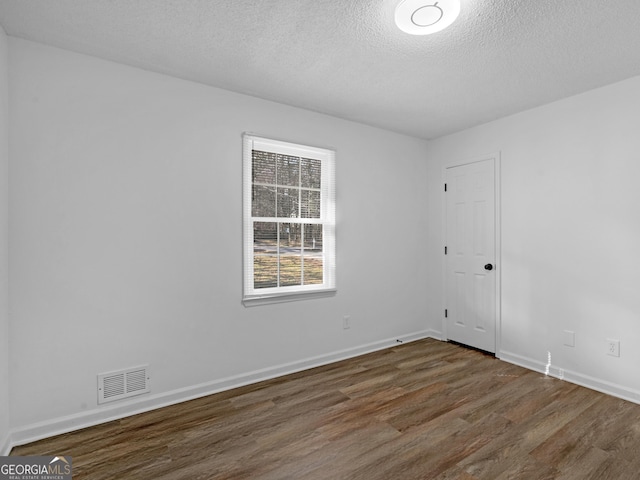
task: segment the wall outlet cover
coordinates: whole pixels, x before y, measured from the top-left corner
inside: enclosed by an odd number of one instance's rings
[[[611,356],[618,357],[620,357],[620,340],[614,339],[607,339],[607,354]]]
[[[563,344],[566,346],[571,347],[575,347],[575,332],[567,330],[563,330]]]

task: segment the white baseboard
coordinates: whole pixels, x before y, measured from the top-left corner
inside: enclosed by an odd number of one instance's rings
[[[439,338],[439,333],[430,329],[375,342],[297,361],[218,380],[155,395],[140,397],[120,402],[116,405],[101,406],[93,410],[25,426],[12,431],[7,441],[8,449],[45,438],[119,419],[239,387],[324,365],[410,342],[426,338]]]
[[[640,404],[640,391],[628,388],[611,382],[586,375],[559,367],[552,364],[548,365],[540,361],[509,352],[501,351],[496,356],[501,360],[566,381],[638,404]]]
[[[0,438],[0,456],[8,456],[12,448],[12,445],[10,441],[11,439],[10,435],[6,435],[5,438]]]
[[[442,341],[446,341],[444,336],[443,333],[444,332],[433,330],[428,330],[429,335],[427,336],[430,338],[431,338]]]

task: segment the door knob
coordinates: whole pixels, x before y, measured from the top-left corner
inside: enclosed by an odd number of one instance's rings
[[[484,266],[485,270],[491,271],[494,268],[492,264],[489,263]]]

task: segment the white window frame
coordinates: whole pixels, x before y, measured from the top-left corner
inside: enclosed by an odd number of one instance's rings
[[[293,301],[334,295],[336,291],[335,219],[335,152],[332,150],[296,144],[257,136],[250,134],[243,134],[243,304],[246,306]],[[276,217],[252,217],[252,154],[253,150],[264,151],[305,158],[321,160],[321,191],[320,218],[278,218],[280,222],[323,225],[323,284],[263,288],[254,289],[254,234],[253,223],[257,221],[276,221]]]

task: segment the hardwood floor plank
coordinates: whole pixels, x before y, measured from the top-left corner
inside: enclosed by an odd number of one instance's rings
[[[640,445],[640,413],[636,405],[631,403],[620,400],[620,408],[616,420],[606,429],[600,429],[600,437],[594,440],[594,446],[595,446],[609,453],[617,458],[625,459],[631,462],[640,462],[638,446]]]
[[[561,468],[571,461],[573,451],[591,447],[596,442],[600,439],[601,435],[608,430],[618,417],[625,402],[609,396],[599,396],[596,402],[581,413],[579,417],[573,419],[552,435],[532,451],[531,455],[539,461],[557,468]]]
[[[168,480],[199,479],[321,480],[328,479],[362,480],[417,479],[462,480],[637,479],[640,468],[640,406],[500,361],[486,354],[443,342],[427,339],[198,399],[14,448],[12,455],[72,455],[75,480]]]
[[[528,457],[522,457],[516,462],[511,462],[504,465],[501,473],[495,477],[495,480],[511,480],[515,479],[538,480],[553,480],[557,478],[558,472],[557,470],[547,465],[539,463],[535,459]],[[583,477],[572,477],[576,480]]]
[[[467,471],[472,474],[481,478],[497,478],[506,470],[511,469],[514,464],[519,464],[530,461],[529,453],[535,448],[560,429],[596,401],[599,394],[578,386],[570,397],[567,403],[555,400],[519,424],[515,424],[501,437],[499,442],[493,442],[459,463],[464,466],[468,466]]]

